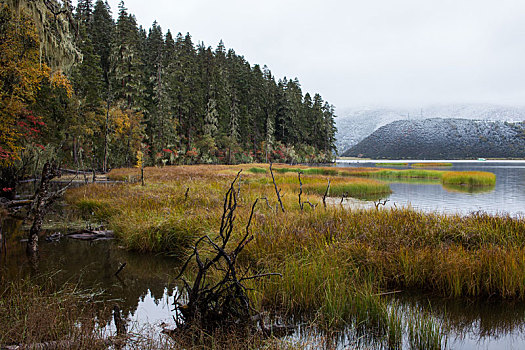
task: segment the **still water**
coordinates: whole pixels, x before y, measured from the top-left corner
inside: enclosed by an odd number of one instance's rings
[[[466,214],[477,211],[482,211],[492,214],[499,214],[515,216],[525,216],[525,161],[501,161],[497,162],[487,161],[480,161],[462,162],[445,160],[440,162],[452,163],[453,167],[429,168],[421,168],[457,171],[484,171],[494,173],[496,177],[496,186],[491,188],[476,188],[472,189],[459,187],[445,187],[438,183],[415,183],[391,182],[390,186],[393,192],[388,198],[387,206],[410,206],[418,210]],[[390,167],[383,166],[377,161],[338,161],[337,166],[346,167]],[[394,169],[407,169],[407,167],[397,166]],[[414,163],[423,161],[413,160]]]

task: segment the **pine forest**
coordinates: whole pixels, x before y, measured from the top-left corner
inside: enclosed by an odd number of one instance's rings
[[[15,11],[12,6],[2,5],[0,26],[1,44],[0,72],[2,105],[1,112],[0,160],[2,164],[2,186],[9,189],[14,176],[23,176],[23,168],[32,167],[36,158],[56,157],[68,168],[105,170],[140,165],[157,166],[176,164],[231,164],[253,162],[317,163],[331,161],[335,154],[334,107],[317,95],[303,94],[298,79],[276,79],[267,66],[253,65],[232,49],[227,49],[222,41],[214,49],[202,43],[195,44],[190,34],[166,32],[155,21],[148,30],[137,24],[135,16],[120,2],[115,21],[108,3],[101,0],[79,0],[76,8],[68,2],[43,1],[48,18],[46,23],[35,23],[34,16],[23,8]],[[25,1],[36,9],[39,1]],[[69,44],[69,61],[63,53]],[[53,34],[61,40],[51,40],[46,37]],[[42,50],[44,40],[51,42]]]

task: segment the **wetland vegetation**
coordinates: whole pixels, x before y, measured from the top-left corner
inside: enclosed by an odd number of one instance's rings
[[[267,165],[257,165],[241,174],[239,182],[235,185],[237,223],[231,234],[237,240],[243,237],[253,203],[258,200],[250,227],[253,238],[237,259],[241,269],[252,274],[279,273],[282,277],[247,281],[250,297],[255,307],[288,320],[302,318],[322,332],[349,329],[356,338],[378,347],[440,348],[446,344],[446,326],[426,311],[405,310],[387,296],[403,291],[431,293],[438,296],[453,298],[525,300],[524,237],[525,221],[520,218],[474,214],[468,216],[428,214],[407,209],[390,208],[365,210],[350,210],[338,205],[323,206],[323,199],[330,178],[330,190],[339,186],[354,186],[375,189],[384,187],[377,179],[363,178],[363,174],[388,170],[344,169],[327,176],[322,168],[308,175],[308,167],[274,167],[275,178],[285,211],[280,211],[271,177]],[[69,190],[65,199],[77,215],[96,223],[103,222],[114,231],[120,245],[133,251],[165,253],[182,260],[190,253],[193,242],[202,235],[217,236],[223,210],[225,190],[242,166],[179,166],[144,169],[146,181],[144,186],[137,182],[111,185],[93,184]],[[116,169],[109,174],[110,178],[135,178],[138,169]],[[185,276],[191,281],[195,272],[191,268]],[[298,171],[302,172],[302,192],[299,184]],[[304,204],[307,200],[312,205],[300,205],[299,192]],[[285,346],[286,342],[276,342],[273,347]],[[265,343],[277,340],[259,339]],[[330,193],[339,197],[341,192]]]

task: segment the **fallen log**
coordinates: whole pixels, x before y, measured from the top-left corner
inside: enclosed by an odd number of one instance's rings
[[[14,200],[0,201],[0,208],[2,208],[6,209],[19,207],[31,205],[33,201],[32,199],[26,199],[22,200]]]
[[[82,231],[78,231],[66,234],[66,237],[73,239],[89,241],[98,240],[113,239],[114,235],[114,232],[110,230],[103,231],[91,230],[80,230]]]

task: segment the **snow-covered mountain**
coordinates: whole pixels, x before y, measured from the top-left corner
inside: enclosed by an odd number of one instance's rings
[[[380,108],[369,107],[359,108],[354,108],[343,110],[336,119],[336,123],[338,130],[336,137],[336,144],[339,154],[342,154],[351,147],[355,145],[381,127],[397,120],[417,120],[435,118],[454,118],[476,120],[501,121],[517,122],[525,120],[525,107],[513,107],[485,104],[466,104],[462,105],[440,105],[427,107],[418,109],[414,108],[410,109]]]
[[[521,122],[512,123],[499,121],[473,120],[450,118],[445,119],[434,118],[421,120],[404,120],[396,121],[381,127],[356,145],[347,150],[343,155],[353,157],[397,159],[454,159],[499,158],[525,158],[525,123]]]

